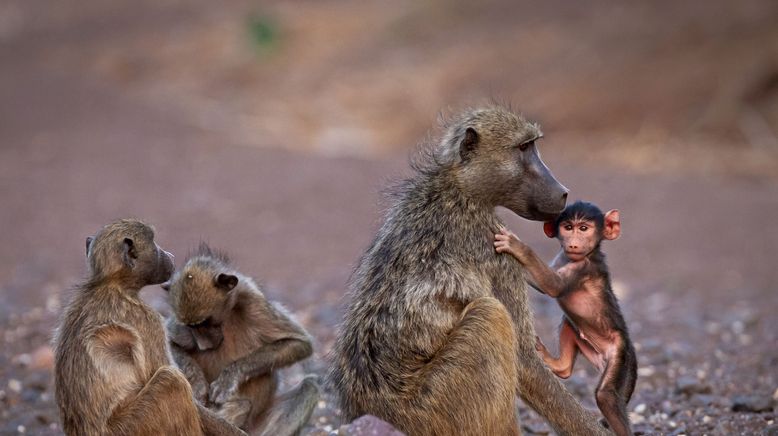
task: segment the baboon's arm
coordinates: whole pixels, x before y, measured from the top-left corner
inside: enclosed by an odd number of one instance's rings
[[[220,404],[228,400],[239,384],[250,378],[265,374],[275,369],[285,367],[310,356],[313,352],[312,343],[308,339],[292,338],[285,338],[263,346],[246,356],[228,365],[212,383],[209,398],[212,401]]]
[[[173,359],[179,369],[183,372],[190,384],[194,395],[197,400],[203,403],[207,402],[208,386],[203,370],[187,352],[175,343],[173,343],[170,348]]]
[[[526,270],[530,273],[532,280],[528,281],[531,286],[543,293],[555,298],[560,295],[566,284],[566,279],[553,270],[540,259],[534,251],[527,249],[518,259],[524,266]]]
[[[166,328],[169,340],[172,343],[179,346],[182,350],[193,350],[197,348],[197,345],[194,337],[190,329],[186,326],[179,323],[174,318],[169,318],[166,323]]]

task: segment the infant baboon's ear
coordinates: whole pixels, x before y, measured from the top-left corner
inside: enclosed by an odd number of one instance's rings
[[[620,236],[621,232],[620,214],[618,210],[614,209],[609,211],[605,214],[604,221],[603,237],[608,240],[615,240]]]
[[[547,221],[549,222],[544,222],[543,228],[545,233],[548,238],[555,238],[557,235],[557,231],[558,231],[557,227],[553,221]]]
[[[122,245],[123,260],[126,265],[130,268],[134,268],[135,262],[137,258],[137,253],[134,242],[131,238],[124,238]]]
[[[460,144],[460,156],[462,161],[466,161],[471,157],[478,145],[479,139],[479,135],[473,128],[469,127],[466,130],[464,137]]]
[[[216,287],[225,291],[229,291],[236,287],[238,283],[238,278],[234,275],[220,273],[215,276],[214,281]]]

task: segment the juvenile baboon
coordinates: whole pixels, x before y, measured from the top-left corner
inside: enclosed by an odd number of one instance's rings
[[[596,401],[609,426],[619,436],[631,435],[626,407],[633,393],[637,377],[637,360],[635,350],[629,337],[627,326],[611,286],[610,274],[600,247],[602,240],[614,240],[620,236],[621,226],[618,210],[612,210],[604,214],[595,204],[578,201],[566,208],[555,221],[545,223],[544,230],[548,237],[559,239],[561,249],[549,268],[531,249],[512,233],[505,229],[495,236],[495,251],[510,253],[531,273],[532,286],[557,300],[564,313],[559,338],[560,357],[555,359],[537,337],[536,348],[545,362],[558,377],[565,378],[570,377],[579,350],[603,374],[595,392]]]
[[[488,435],[519,434],[514,402],[516,393],[548,420],[557,432],[565,434],[598,434],[606,432],[591,412],[585,411],[542,362],[535,350],[535,332],[521,265],[509,256],[496,254],[493,245],[494,234],[503,226],[494,210],[501,205],[530,220],[548,220],[563,210],[568,191],[556,181],[540,158],[534,142],[542,136],[538,126],[499,106],[466,111],[449,123],[441,142],[414,163],[415,175],[401,184],[380,230],[353,273],[350,289],[351,300],[335,345],[330,381],[338,393],[346,419],[368,413],[379,416],[410,435]]]
[[[200,405],[196,405],[188,382],[182,373],[172,365],[161,317],[138,297],[141,287],[166,281],[174,270],[172,256],[155,243],[153,229],[140,221],[127,219],[108,224],[93,238],[87,238],[86,248],[90,274],[89,279],[77,288],[73,298],[65,309],[55,337],[55,393],[64,432],[69,435],[159,435],[244,434]]]
[[[197,397],[231,423],[247,430],[256,428],[264,435],[282,436],[296,434],[307,422],[319,398],[319,388],[315,376],[306,376],[298,387],[277,397],[278,374],[275,370],[292,364],[310,356],[312,352],[311,338],[305,330],[289,316],[283,308],[268,301],[252,279],[234,270],[225,255],[213,251],[204,243],[164,287],[169,293],[169,300],[174,316],[167,321],[174,358],[187,376]]]

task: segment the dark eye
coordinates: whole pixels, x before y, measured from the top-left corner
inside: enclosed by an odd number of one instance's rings
[[[580,231],[584,232],[588,230],[588,226],[584,225],[583,225],[579,227]]]
[[[528,141],[530,142],[526,142],[519,145],[519,149],[522,151],[526,151],[530,146],[534,145],[534,141]]]
[[[569,231],[573,229],[573,226],[568,224],[569,225],[565,225],[564,228],[565,230]]]

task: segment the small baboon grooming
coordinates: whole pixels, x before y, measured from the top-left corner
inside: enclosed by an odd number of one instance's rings
[[[591,412],[585,411],[543,363],[535,349],[535,332],[521,264],[494,251],[493,240],[502,225],[494,210],[501,205],[525,218],[544,221],[553,218],[564,208],[568,191],[556,181],[539,156],[534,142],[542,136],[538,127],[504,108],[492,107],[463,112],[448,125],[440,144],[415,163],[416,174],[400,186],[384,223],[353,274],[350,290],[351,300],[334,347],[330,381],[339,394],[344,417],[351,418],[367,413],[383,418],[410,435],[500,435],[520,433],[514,405],[517,393],[560,433],[598,435],[606,432]]]
[[[276,369],[288,366],[310,356],[313,351],[309,334],[280,307],[269,302],[252,279],[235,271],[224,254],[215,252],[203,243],[199,249],[164,287],[169,293],[169,300],[174,316],[167,321],[174,358],[187,376],[197,397],[230,422],[246,430],[257,429],[264,435],[296,435],[307,422],[319,398],[319,388],[315,376],[308,376],[292,391],[276,397],[278,381]]]
[[[555,221],[545,223],[544,230],[548,237],[559,239],[561,250],[552,262],[550,268],[525,244],[505,228],[495,236],[496,252],[509,253],[525,266],[532,276],[532,286],[544,293],[555,298],[565,314],[562,321],[559,340],[560,357],[554,359],[538,337],[536,347],[546,363],[557,376],[564,378],[570,377],[578,351],[603,373],[595,393],[596,401],[609,426],[618,436],[631,435],[626,407],[634,390],[637,377],[637,358],[615,295],[612,290],[609,271],[600,247],[602,239],[615,240],[620,236],[621,228],[618,210],[612,210],[604,214],[593,204],[579,201],[566,208]]]
[[[87,238],[86,248],[90,274],[89,279],[77,288],[73,299],[66,307],[55,337],[55,392],[64,431],[69,435],[161,435],[242,434],[242,432],[197,404],[185,376],[172,365],[161,317],[138,297],[139,290],[146,285],[161,283],[169,278],[174,269],[171,255],[155,244],[153,229],[140,221],[127,219],[107,225],[93,238]]]

